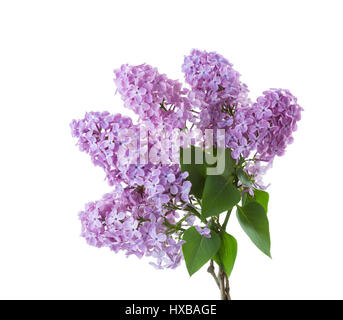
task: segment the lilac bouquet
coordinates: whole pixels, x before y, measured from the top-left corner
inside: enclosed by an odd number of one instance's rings
[[[157,269],[176,268],[184,258],[190,276],[209,262],[208,272],[213,276],[223,299],[230,299],[229,278],[237,255],[237,243],[234,237],[225,230],[234,206],[239,223],[246,234],[261,251],[270,257],[270,239],[267,215],[269,197],[262,179],[263,175],[272,165],[274,157],[284,155],[286,146],[293,141],[292,134],[296,129],[302,108],[297,103],[297,99],[287,90],[271,88],[253,102],[248,98],[248,88],[240,79],[240,75],[224,57],[214,52],[192,50],[190,55],[185,57],[182,68],[189,88],[184,88],[180,82],[168,78],[149,65],[144,64],[136,66],[124,65],[114,71],[114,82],[126,108],[130,109],[139,116],[135,124],[129,117],[107,112],[88,112],[82,120],[73,120],[71,124],[73,136],[77,138],[80,150],[89,154],[94,164],[103,168],[108,182],[113,188],[112,192],[104,195],[100,200],[88,203],[79,214],[82,226],[82,235],[91,246],[108,247],[115,252],[122,250],[131,255],[152,257],[151,264]],[[215,272],[215,262],[220,270]]]

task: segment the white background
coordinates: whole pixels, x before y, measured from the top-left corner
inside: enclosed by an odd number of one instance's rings
[[[128,114],[115,90],[112,71],[123,63],[138,64],[145,62],[154,65],[174,79],[182,79],[181,66],[184,56],[193,48],[218,51],[231,61],[249,87],[253,98],[269,87],[289,88],[305,110],[293,143],[284,156],[276,161],[266,180],[271,181],[269,214],[272,242],[272,261],[258,251],[239,227],[234,214],[229,223],[229,230],[238,240],[239,251],[231,280],[231,295],[235,299],[343,299],[343,274],[342,146],[342,93],[343,55],[342,34],[343,28],[342,1],[189,1],[60,1],[0,1],[0,132],[1,136],[0,183],[0,298],[81,299],[215,299],[219,297],[216,287],[205,268],[190,279],[183,264],[177,270],[157,271],[144,260],[88,246],[80,234],[80,224],[77,214],[87,202],[98,199],[111,188],[105,183],[102,169],[94,167],[86,154],[79,152],[70,134],[69,123],[73,118],[81,118],[86,111],[106,110]]]

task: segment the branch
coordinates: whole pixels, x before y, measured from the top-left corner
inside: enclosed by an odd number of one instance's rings
[[[210,265],[207,270],[212,276],[214,279],[219,289],[220,289],[220,284],[218,279],[215,273],[215,270],[212,258],[210,264]]]
[[[226,295],[229,301],[230,300],[231,300],[230,292],[229,279],[226,273],[225,274],[226,284],[225,289]]]
[[[229,281],[227,275],[223,269],[220,269],[218,276],[220,280],[220,284],[221,300],[231,300],[231,298],[229,292]]]

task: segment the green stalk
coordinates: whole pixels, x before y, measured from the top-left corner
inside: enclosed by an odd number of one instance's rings
[[[222,228],[225,232],[227,224],[231,214],[232,210],[231,208],[230,210],[228,210],[224,221],[222,227]]]

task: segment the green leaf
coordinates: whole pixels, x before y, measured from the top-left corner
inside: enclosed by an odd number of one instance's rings
[[[271,258],[270,249],[270,244],[269,223],[267,217],[266,212],[262,205],[255,201],[248,201],[243,207],[237,206],[237,217],[240,224],[242,228],[256,246],[264,253]]]
[[[245,171],[241,168],[239,170],[238,168],[237,175],[238,179],[245,185],[251,188],[252,186],[252,182],[251,182],[249,177]]]
[[[185,149],[181,148],[180,153],[180,164],[182,172],[188,171],[189,175],[187,179],[192,183],[191,192],[193,194],[199,199],[203,198],[202,197],[206,176],[206,166],[204,163],[204,156],[203,151],[199,148],[193,146],[190,148]],[[202,155],[202,161],[200,158],[199,161],[203,163],[198,164],[195,160],[195,156],[197,152]],[[191,156],[190,163],[183,163],[187,161],[186,156],[186,152],[190,152]]]
[[[218,175],[213,175],[211,176],[207,176],[205,183],[203,194],[202,209],[202,214],[205,218],[217,215],[223,212],[231,209],[239,202],[241,197],[240,193],[236,187],[232,184],[231,180],[227,180],[224,176]]]
[[[231,235],[225,232],[221,232],[220,235],[221,240],[221,244],[220,248],[216,254],[213,258],[213,259],[220,267],[224,269],[228,277],[229,277],[233,269],[237,253],[237,242],[235,238]]]
[[[226,150],[225,148],[225,169],[223,175],[224,177],[229,178],[234,174],[236,164],[236,160],[233,159],[231,155],[231,150],[227,148]]]
[[[254,193],[254,197],[247,193],[244,194],[242,200],[243,205],[248,202],[253,201],[255,201],[262,205],[266,212],[267,214],[268,210],[269,194],[265,191],[257,189],[253,189]]]
[[[231,150],[229,149],[217,148],[219,149],[214,149],[214,155],[216,158],[217,162],[213,165],[211,167],[207,173],[209,175],[221,175],[228,179],[233,179],[233,178],[235,171],[236,162],[231,156]]]
[[[215,232],[211,231],[211,238],[202,237],[195,228],[196,227],[191,227],[184,232],[183,238],[186,242],[182,246],[183,255],[185,260],[187,269],[190,276],[196,272],[207,262],[216,254],[220,247],[221,243],[220,237]]]
[[[246,192],[242,194],[242,205],[246,205],[245,204],[248,200],[248,196],[251,196]]]
[[[263,206],[267,214],[268,210],[269,194],[265,191],[257,189],[254,189],[254,197],[253,199],[257,202]]]
[[[198,199],[202,199],[204,186],[207,174],[207,169],[210,170],[209,175],[218,175],[219,173],[228,180],[233,180],[236,165],[235,161],[231,156],[231,149],[220,149],[212,148],[214,149],[203,150],[198,147],[193,146],[185,149],[181,148],[180,153],[180,163],[182,172],[188,171],[189,175],[187,179],[192,183],[191,193],[195,195]],[[210,160],[218,160],[213,164],[206,163],[206,155],[208,155]],[[197,160],[195,156],[195,155],[197,155]]]

